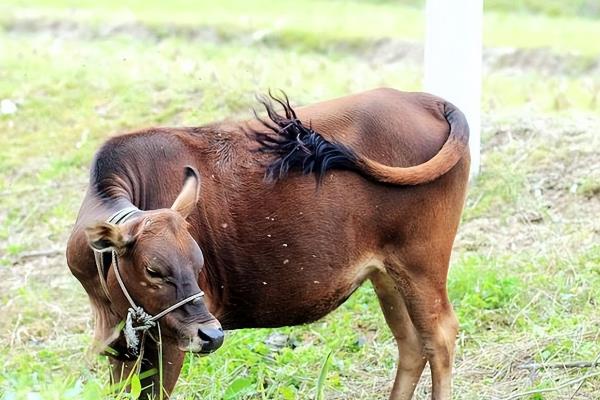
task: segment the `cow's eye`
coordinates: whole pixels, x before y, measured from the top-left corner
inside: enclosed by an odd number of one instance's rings
[[[162,278],[162,274],[156,269],[150,266],[146,266],[146,270],[149,276],[153,278]]]

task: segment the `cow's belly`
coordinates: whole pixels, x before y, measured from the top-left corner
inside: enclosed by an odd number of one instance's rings
[[[235,291],[227,294],[224,304],[213,312],[225,329],[231,329],[286,326],[302,324],[318,320],[337,308],[356,290],[373,271],[384,268],[380,258],[371,254],[362,257],[351,264],[334,268],[321,268],[313,261],[299,263],[282,274],[269,274],[269,278],[261,279],[259,274],[255,274],[243,285],[235,285]]]

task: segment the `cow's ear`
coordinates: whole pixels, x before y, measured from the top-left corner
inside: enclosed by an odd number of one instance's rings
[[[200,189],[200,179],[198,171],[193,166],[185,166],[185,179],[183,187],[180,193],[172,205],[171,209],[178,212],[186,219],[193,211],[196,207],[199,199]]]
[[[96,224],[86,228],[85,231],[90,247],[95,250],[102,252],[114,250],[121,253],[131,242],[131,238],[127,235],[124,234],[119,226],[105,222],[100,222]]]

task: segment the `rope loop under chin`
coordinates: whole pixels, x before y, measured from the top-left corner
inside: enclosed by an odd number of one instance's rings
[[[156,322],[152,318],[142,307],[137,306],[137,307],[128,309],[125,325],[123,329],[124,336],[128,347],[134,355],[138,356],[138,350],[140,347],[140,334],[144,335],[148,330],[156,326]]]

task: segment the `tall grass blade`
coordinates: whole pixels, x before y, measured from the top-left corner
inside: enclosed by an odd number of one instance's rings
[[[333,351],[329,351],[322,365],[321,369],[317,383],[317,387],[316,391],[315,400],[323,400],[323,391],[325,384],[326,377],[329,369],[330,363],[330,359]]]

